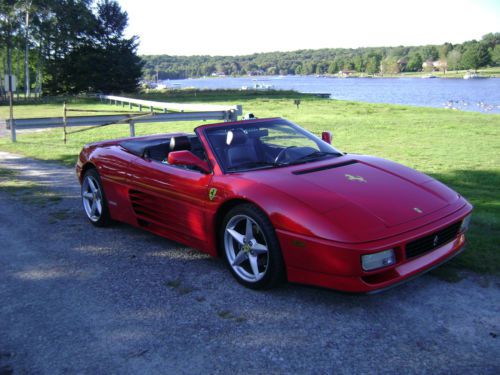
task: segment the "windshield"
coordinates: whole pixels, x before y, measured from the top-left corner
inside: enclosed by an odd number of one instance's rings
[[[235,172],[266,168],[275,168],[295,164],[305,163],[325,158],[337,157],[343,154],[317,137],[296,125],[281,119],[262,122],[245,122],[206,129],[206,134],[210,144],[223,170],[227,172]]]

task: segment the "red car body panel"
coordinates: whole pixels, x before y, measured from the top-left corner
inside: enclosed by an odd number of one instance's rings
[[[209,127],[232,124],[224,123],[201,126],[195,129],[213,172],[208,174],[164,164],[132,154],[119,145],[124,139],[94,143],[83,148],[76,168],[80,182],[87,167],[95,167],[99,172],[112,218],[153,232],[215,256],[218,256],[217,246],[218,227],[228,207],[243,201],[253,203],[268,215],[275,229],[281,248],[289,281],[314,285],[351,292],[371,292],[392,286],[434,267],[459,253],[464,247],[465,235],[461,232],[449,242],[420,256],[407,259],[405,249],[408,243],[430,235],[461,221],[472,212],[472,206],[461,196],[444,185],[428,176],[399,164],[375,157],[347,154],[337,158],[278,168],[235,173],[224,173],[204,133]],[[393,248],[397,257],[394,265],[370,272],[363,271],[360,256]],[[181,133],[134,138],[140,140],[170,138]],[[233,123],[244,126],[270,120],[263,119]],[[216,194],[211,198],[210,189],[216,189]]]

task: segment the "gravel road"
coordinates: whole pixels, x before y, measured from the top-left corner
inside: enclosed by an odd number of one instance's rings
[[[500,374],[500,280],[471,274],[458,283],[447,283],[430,275],[426,275],[395,289],[374,296],[348,295],[321,289],[289,284],[272,291],[258,292],[246,289],[234,281],[222,262],[157,236],[120,224],[107,229],[96,229],[88,223],[80,206],[79,187],[72,169],[0,152],[0,166],[18,169],[23,179],[34,180],[61,195],[62,199],[42,205],[28,202],[20,196],[0,190],[0,374],[256,374],[272,373],[309,374],[399,374],[403,373],[462,374]]]

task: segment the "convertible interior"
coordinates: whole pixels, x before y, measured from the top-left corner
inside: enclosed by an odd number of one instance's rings
[[[168,158],[168,154],[173,151],[177,151],[186,150],[190,151],[201,159],[206,161],[206,156],[198,137],[194,134],[151,140],[129,140],[121,142],[120,146],[129,152],[143,158],[154,160],[160,162],[165,163]]]

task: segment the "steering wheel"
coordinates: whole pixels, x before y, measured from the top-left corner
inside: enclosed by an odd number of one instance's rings
[[[274,160],[274,164],[278,164],[278,160],[279,162],[281,158],[286,152],[286,151],[292,148],[296,148],[298,146],[288,146],[284,148],[277,154],[277,155]]]

